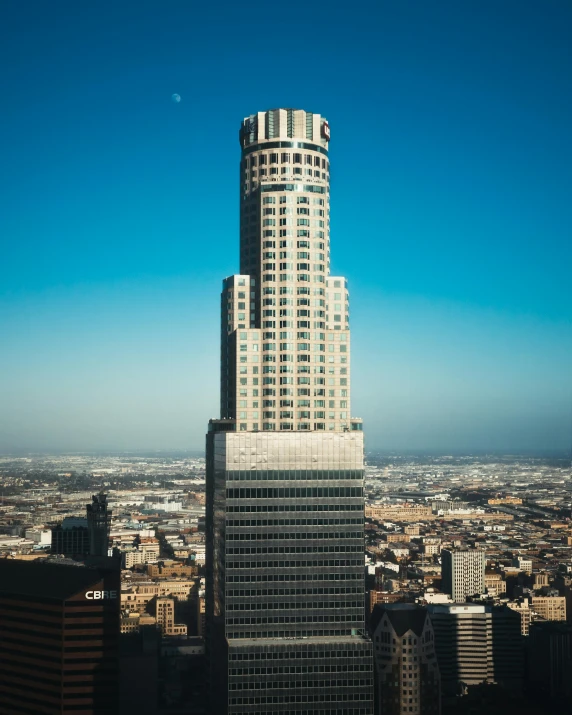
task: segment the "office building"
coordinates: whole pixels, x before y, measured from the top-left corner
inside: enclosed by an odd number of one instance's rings
[[[572,625],[556,622],[538,622],[531,625],[528,641],[527,674],[527,679],[532,692],[552,704],[561,703],[565,708],[569,708],[572,695]]]
[[[441,553],[442,559],[442,590],[451,595],[453,602],[458,603],[466,602],[469,596],[484,594],[485,590],[485,552],[477,549],[443,549]]]
[[[322,116],[300,110],[278,109],[247,117],[241,126],[240,245],[240,273],[223,281],[221,347],[221,419],[210,421],[207,439],[207,542],[206,623],[212,711],[219,713],[266,713],[370,715],[373,705],[373,665],[371,644],[364,630],[364,474],[362,421],[350,417],[350,338],[346,279],[329,275],[329,125]]]
[[[179,624],[175,623],[175,599],[167,597],[159,597],[156,601],[156,621],[161,629],[163,636],[182,636],[187,634],[187,626],[184,624]]]
[[[547,596],[533,595],[531,599],[531,610],[540,618],[547,621],[566,621],[566,598],[563,596]]]
[[[109,537],[111,525],[112,512],[108,509],[107,500],[107,496],[102,493],[92,496],[92,503],[86,506],[90,548],[90,556],[108,557],[109,548]]]
[[[520,692],[524,675],[523,644],[521,633],[521,621],[518,613],[506,607],[492,607],[479,604],[431,604],[427,606],[435,636],[435,645],[441,677],[442,695],[450,697],[462,694],[466,688],[483,683],[497,683],[516,693]]]
[[[65,564],[46,561],[25,562],[20,560],[0,559],[0,715],[59,715],[66,713],[93,715],[115,715],[118,707],[119,572],[118,564],[109,559],[105,565],[89,567],[74,562]]]
[[[112,512],[108,509],[107,500],[107,495],[102,493],[92,496],[92,503],[86,505],[86,517],[65,517],[61,523],[51,529],[51,553],[72,557],[107,557],[109,553],[109,540]]]
[[[78,556],[85,556],[89,555],[89,535],[86,518],[70,517],[65,517],[61,523],[52,528],[51,547],[51,553],[71,557]]]
[[[376,669],[376,695],[378,711],[386,715],[438,715],[441,709],[440,696],[440,676],[437,662],[433,629],[426,609],[412,604],[375,605],[370,622],[370,631],[373,643]]]

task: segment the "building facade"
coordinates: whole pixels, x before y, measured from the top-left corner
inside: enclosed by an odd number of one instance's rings
[[[370,629],[373,643],[376,668],[376,695],[379,711],[385,715],[438,715],[441,711],[440,676],[436,655],[433,629],[426,609],[412,604],[395,604],[391,605],[375,605],[370,622]]]
[[[371,643],[364,633],[364,474],[362,421],[350,417],[350,340],[346,279],[329,275],[329,125],[321,116],[300,110],[280,109],[246,117],[241,127],[240,236],[240,273],[223,282],[221,345],[221,420],[211,420],[207,442],[207,570],[205,606],[212,712],[222,713],[286,713],[368,715],[373,712],[373,667]]]
[[[528,683],[531,691],[552,706],[558,704],[561,708],[568,709],[572,695],[572,625],[564,623],[552,622],[540,622],[531,625],[528,645],[527,674]]]
[[[484,683],[497,683],[515,693],[521,692],[524,667],[524,648],[521,633],[521,621],[517,612],[505,607],[492,607],[479,604],[431,604],[427,606],[435,636],[435,645],[440,672],[443,696],[451,698],[463,694],[466,688]]]
[[[18,560],[0,559],[0,715],[60,715],[65,712],[89,715],[117,715],[119,702],[119,565],[108,558],[109,566],[85,567],[80,564],[64,565],[39,561],[29,562]]]
[[[485,552],[477,549],[443,549],[441,553],[442,559],[442,590],[450,595],[455,603],[467,602],[467,597],[485,593]]]

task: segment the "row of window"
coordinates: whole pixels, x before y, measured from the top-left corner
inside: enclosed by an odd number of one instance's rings
[[[278,225],[276,218],[264,218],[262,221],[262,227],[281,225],[279,226],[291,226],[295,225],[300,226],[305,226],[317,228],[324,228],[324,220],[322,219],[296,218],[296,225],[293,218],[285,217],[278,219]]]
[[[225,510],[228,513],[238,513],[251,512],[255,513],[266,512],[343,512],[357,511],[363,513],[363,504],[280,504],[254,505],[251,504],[247,505],[227,506]]]
[[[298,251],[296,257],[299,260],[306,260],[325,261],[327,257],[322,253],[318,253],[314,254],[314,259],[311,259],[311,254],[306,251]],[[278,256],[280,260],[287,259],[294,259],[294,253],[291,251],[280,251]],[[276,252],[272,251],[265,251],[262,256],[263,260],[276,260]],[[301,241],[297,244],[307,244],[308,242]],[[276,243],[274,242],[264,242],[267,243]],[[320,243],[315,245],[321,245]]]
[[[294,295],[294,287],[290,286],[280,286],[277,292],[277,288],[273,286],[264,286],[261,292],[263,296],[273,295]],[[298,286],[296,289],[296,295],[312,295],[326,297],[326,290],[320,286],[313,289],[308,286]]]
[[[245,181],[244,190],[248,192],[248,181],[250,177],[253,182],[256,182],[258,176],[262,177],[279,175],[287,176],[291,174],[295,176],[301,176],[312,177],[326,181],[329,177],[329,174],[318,170],[306,169],[295,167],[292,169],[288,166],[286,167],[282,167],[279,172],[278,167],[271,167],[269,171],[265,168],[260,168],[260,171],[252,170],[251,172],[245,171],[244,176]]]
[[[340,540],[351,539],[363,539],[364,536],[363,531],[353,532],[326,532],[322,531],[314,532],[299,532],[271,532],[245,533],[241,532],[235,533],[227,533],[226,537],[226,541],[286,540],[309,540],[313,541],[318,540],[336,539]]]
[[[277,392],[276,388],[263,388],[263,396],[276,396]],[[278,393],[282,396],[295,394],[293,388],[280,388]],[[310,390],[307,388],[299,388],[297,391],[298,396],[310,396]],[[325,389],[319,388],[315,388],[313,392],[314,396],[325,396]],[[338,391],[341,397],[347,397],[348,389],[343,389]],[[335,396],[336,390],[328,390],[328,395],[332,397]],[[252,378],[254,385],[258,384],[257,378]],[[253,396],[257,396],[257,391],[253,390]],[[242,388],[239,392],[242,394]],[[240,382],[242,385],[242,377]],[[334,385],[334,382],[329,383]]]
[[[247,499],[317,498],[328,497],[363,497],[363,487],[339,487],[254,487],[226,488],[226,497],[230,499],[236,498]]]
[[[276,616],[246,617],[226,618],[226,626],[239,625],[288,624],[321,623],[332,623],[355,622],[359,619],[359,615],[349,614],[337,614],[325,615],[310,615],[304,616],[300,615],[292,616]]]
[[[322,146],[317,144],[299,141],[276,141],[268,142],[252,144],[250,146],[243,148],[243,156],[245,157],[250,155],[255,152],[259,151],[275,149],[301,149],[316,152],[328,157],[328,150]]]
[[[359,612],[353,614],[354,618],[359,616],[360,607],[363,611],[363,598],[356,600],[316,601],[302,602],[298,601],[290,602],[266,602],[226,603],[226,612],[230,611],[279,610],[287,610],[316,609],[323,610],[330,609],[332,610],[344,608],[345,609],[350,608],[355,609]]]
[[[364,525],[364,518],[341,518],[329,519],[325,518],[317,519],[299,519],[254,519],[226,520],[227,527],[295,526],[317,526],[352,525]],[[253,470],[252,472],[234,472],[235,475],[249,474],[251,482],[257,478],[252,474],[259,474]],[[285,480],[290,480],[294,478],[286,473],[286,476],[276,477]],[[363,478],[363,473],[359,470],[353,470],[358,476],[354,478]],[[229,480],[236,480],[237,476],[232,477],[228,476]],[[282,471],[275,474],[283,475]],[[294,472],[295,475],[300,472]]]
[[[334,595],[353,594],[358,594],[363,595],[363,588],[356,586],[351,587],[330,587],[308,588],[292,588],[270,589],[231,589],[226,592],[227,597],[246,597],[269,596],[286,596],[291,595],[295,596],[304,595],[326,595],[330,594]]]
[[[279,431],[312,431],[312,427],[311,423],[304,423],[304,422],[296,424],[288,422],[279,423]],[[244,422],[239,423],[239,431],[249,431],[257,432],[260,430],[259,423],[252,423],[250,431],[249,429],[248,423]],[[262,425],[262,431],[277,431],[277,424],[273,422],[264,422]],[[326,431],[326,423],[321,422],[317,422],[313,424],[313,431]],[[333,431],[337,428],[335,423],[328,423],[328,430]],[[347,422],[341,421],[341,425],[344,429],[347,425]],[[241,419],[247,419],[245,417]]]
[[[372,665],[365,663],[346,664],[316,665],[291,665],[246,667],[229,669],[229,675],[265,675],[286,674],[335,673],[360,672],[372,672]]]
[[[299,696],[287,696],[288,699],[282,696],[238,697],[229,698],[230,705],[248,705],[281,704],[286,702],[299,703],[321,703],[327,700],[329,703],[332,699],[336,701],[349,699],[347,695],[340,695],[340,697],[311,695],[303,695]],[[370,707],[364,708],[351,707],[340,710],[337,706],[332,709],[317,709],[314,707],[310,710],[296,710],[297,715],[370,715],[371,711]],[[350,700],[370,701],[371,697],[365,694],[356,694],[351,696]],[[253,715],[276,715],[276,710],[264,711],[259,710],[253,711],[251,707],[250,712]]]
[[[264,241],[262,245],[263,250],[276,248],[276,241]],[[298,249],[305,248],[310,248],[310,242],[305,240],[297,241],[296,244]],[[293,241],[281,241],[279,248],[293,248]],[[293,252],[288,251],[286,252],[281,252],[278,258],[294,258]],[[321,250],[325,250],[325,244],[321,242],[314,243],[314,248]],[[308,253],[302,254],[298,253],[296,258],[308,258],[310,257]],[[263,257],[266,258],[276,258],[275,254],[270,255],[265,253]],[[324,254],[315,254],[321,257],[317,258],[313,260],[325,260]]]
[[[311,283],[311,274],[296,274],[296,275],[288,273],[279,274],[278,279],[276,274],[264,274],[262,278],[262,282],[295,282],[293,281]],[[325,283],[325,277],[320,274],[314,274],[314,282]]]
[[[303,351],[308,351],[312,348],[310,343],[291,343],[279,342],[277,348],[281,351],[290,351],[294,350]],[[277,347],[277,343],[263,343],[262,347],[263,351],[276,351]],[[326,352],[326,343],[314,343],[314,352]],[[347,348],[346,341],[341,341],[337,345],[340,353],[347,353]],[[248,344],[240,344],[239,351],[246,352],[248,349]],[[336,344],[328,344],[328,352],[335,352],[336,348]],[[257,350],[257,344],[252,344],[251,350]],[[286,335],[293,335],[290,333],[283,333]],[[308,333],[301,333],[308,335]],[[297,312],[300,313],[299,309]]]
[[[310,193],[327,194],[328,187],[293,183],[287,183],[285,184],[277,184],[261,185],[259,190],[263,193],[268,192],[277,193],[290,191],[300,193]],[[244,200],[248,200],[250,197],[244,197]]]
[[[287,646],[283,646],[280,650],[275,650],[274,646],[271,650],[262,646],[262,651],[238,653],[229,652],[228,661],[305,660],[310,659],[317,660],[321,662],[330,659],[338,661],[348,659],[360,658],[370,664],[371,656],[370,650],[359,647],[352,647],[345,649],[303,649],[298,646],[290,651]],[[306,633],[306,635],[324,635],[323,631],[322,633]],[[344,631],[334,635],[350,635]],[[275,637],[283,637],[276,635]]]
[[[294,411],[280,411],[279,415],[279,419],[298,419],[302,420],[311,418],[311,412],[308,410],[302,410],[297,412],[296,417]],[[276,415],[276,411],[263,411],[262,418],[268,420],[273,420],[277,419]],[[326,419],[325,411],[314,411],[313,414],[314,419]],[[347,412],[340,412],[339,419],[343,420],[347,420]],[[247,419],[247,412],[239,412],[239,419]],[[336,415],[333,413],[329,413],[328,419],[336,419]],[[258,419],[258,414],[257,412],[252,415],[252,419]]]
[[[282,377],[278,378],[270,377],[263,377],[262,385],[274,385],[278,384],[283,385],[294,385],[294,377]],[[327,384],[331,386],[338,385],[337,378],[327,378],[327,383],[326,382],[326,378],[317,377],[319,378],[314,378],[314,384],[321,385]],[[347,386],[347,378],[339,377],[339,386]],[[310,355],[298,355],[297,357],[299,362],[304,361],[303,358],[307,358],[306,362],[309,362]],[[314,391],[314,396],[325,396],[325,390]],[[247,378],[240,378],[240,385],[247,385]],[[311,392],[300,392],[299,390],[298,395],[309,395]],[[252,384],[258,384],[257,378],[253,378]],[[326,358],[323,356],[316,356],[316,362],[318,358]],[[264,393],[267,394],[276,394],[274,393]]]
[[[336,680],[336,679],[321,680],[267,681],[263,682],[249,681],[234,683],[229,683],[229,691],[235,690],[239,691],[244,690],[254,690],[285,689],[292,688],[319,688],[360,687],[371,686],[373,681],[369,679],[351,679]]]
[[[280,374],[294,373],[294,367],[282,364],[279,369]],[[310,396],[313,392],[308,388],[300,388],[296,391],[298,396]],[[280,388],[280,396],[294,396],[293,388]],[[276,388],[264,387],[263,396],[276,396]],[[277,374],[276,366],[265,366],[264,367],[264,374]],[[294,377],[287,379],[280,378],[280,385],[295,384]],[[313,391],[314,396],[325,397],[326,393],[322,387]],[[239,370],[239,375],[247,375],[249,371],[248,366],[240,365]],[[310,384],[310,377],[297,379],[297,384]],[[326,385],[325,378],[314,378],[314,383],[320,385]],[[257,365],[250,365],[253,376],[259,374],[259,369]],[[276,384],[276,379],[270,380],[263,378],[263,385]],[[239,390],[239,396],[246,396],[248,390],[242,386]],[[248,385],[248,378],[239,378],[239,385]],[[340,375],[347,375],[347,367],[342,367],[338,369]],[[328,367],[328,374],[333,375],[337,374],[335,367]],[[252,385],[259,386],[259,377],[252,377]],[[287,362],[294,362],[292,357],[285,356],[280,358]],[[337,381],[333,378],[328,378],[328,385],[335,385]],[[325,362],[325,358],[319,356],[315,358],[315,362]],[[251,395],[258,398],[259,390],[253,389]],[[332,397],[336,396],[335,390],[328,390],[328,395]],[[305,365],[298,365],[297,373],[311,371],[299,369]],[[339,362],[343,364],[347,362],[347,358],[341,357]],[[334,357],[329,357],[327,363],[334,363]],[[341,397],[347,397],[347,390],[341,392]],[[257,356],[251,356],[252,362],[257,362]],[[336,407],[330,402],[328,407]],[[342,380],[348,378],[340,378],[340,385]],[[293,404],[280,406],[293,406]],[[297,406],[310,406],[308,404]],[[326,406],[316,404],[313,406]],[[245,361],[241,358],[240,363]],[[274,357],[265,355],[264,357]],[[266,406],[275,406],[269,404]]]
[[[227,569],[263,569],[274,568],[278,569],[287,568],[348,567],[359,566],[363,567],[363,558],[358,560],[348,559],[324,559],[301,560],[249,561],[228,561],[226,564]]]
[[[320,206],[325,206],[325,200],[322,198],[302,196],[297,197],[296,202],[294,202],[294,196],[284,195],[279,197],[279,204],[292,204],[303,205],[301,204]],[[277,203],[275,196],[265,196],[262,200],[262,205],[273,205]],[[249,206],[249,212],[255,212],[258,206],[254,203]],[[245,206],[243,210],[247,210]]]
[[[325,249],[325,245],[323,241],[325,234],[323,230],[297,229],[295,233],[292,228],[284,229],[281,228],[278,232],[274,229],[264,229],[262,235],[264,239],[271,238],[276,238],[277,234],[284,239],[293,239],[293,237],[309,239],[312,237],[323,240],[315,245],[316,248]],[[246,261],[249,253],[251,262],[256,260],[258,255],[258,232],[255,226],[243,227],[241,234],[241,257]],[[293,240],[280,240],[280,247],[293,247],[294,243]],[[298,241],[299,247],[309,248],[310,244],[309,240]],[[262,246],[275,247],[276,242],[264,240]]]
[[[311,401],[308,399],[298,399],[296,405],[298,408],[305,407],[311,407]],[[294,408],[294,400],[280,400],[280,408]],[[328,405],[329,409],[343,408],[347,408],[347,401],[343,401],[343,404],[336,405],[335,401],[331,400]],[[263,403],[264,408],[276,406],[276,400],[264,400]],[[314,400],[314,408],[326,407],[325,400]],[[249,404],[247,400],[240,400],[238,404],[239,408],[248,408]],[[249,406],[253,409],[257,409],[259,406],[259,402],[254,402]],[[248,479],[244,476],[241,476],[241,479]]]
[[[352,553],[361,553],[363,550],[363,544],[355,546],[344,545],[342,546],[285,546],[267,547],[228,547],[226,551],[227,555],[253,555],[276,554],[300,554],[323,553],[339,553],[343,554]]]
[[[309,166],[320,167],[323,169],[329,169],[329,162],[324,158],[309,154],[283,152],[281,153],[273,152],[268,154],[251,155],[250,157],[245,157],[243,161],[243,167],[246,169],[259,166],[264,166],[270,164],[286,163],[303,164]]]
[[[228,576],[225,582],[230,583],[292,582],[317,581],[350,581],[354,580],[363,582],[364,577],[362,569],[359,573],[337,573],[329,574],[317,573],[295,574],[253,574],[252,577],[248,575],[242,575]]]
[[[314,340],[319,341],[326,341],[326,333],[318,332],[320,333],[314,333]],[[307,332],[297,332],[297,338],[311,340],[311,335]],[[293,333],[289,332],[279,333],[279,339],[290,339],[294,337]],[[262,340],[271,339],[276,339],[276,333],[262,333]],[[245,332],[239,332],[238,335],[240,341],[248,340],[249,336],[249,333]],[[261,335],[257,332],[251,332],[249,338],[253,341],[258,341]],[[330,332],[327,336],[328,341],[333,342],[338,335]],[[341,334],[339,337],[340,342],[347,342],[347,334]],[[307,288],[298,288],[298,295],[303,290]],[[282,294],[282,287],[279,292]],[[290,293],[292,290],[290,287],[289,289]]]
[[[307,206],[298,206],[295,213],[292,206],[281,206],[278,211],[279,215],[283,215],[288,216],[296,214],[301,215],[311,215],[315,217],[325,217],[325,212],[323,208],[315,209],[311,209]],[[273,206],[267,206],[262,209],[262,216],[272,216],[276,215],[276,208]],[[244,223],[249,223],[250,220],[258,222],[258,215],[249,216],[248,214],[244,214],[241,218]],[[305,203],[309,204],[309,199],[306,197],[298,197],[297,204]],[[285,197],[291,199],[291,204],[293,204],[293,197]],[[267,199],[274,198],[276,197],[265,197]],[[323,198],[318,200],[323,202]]]

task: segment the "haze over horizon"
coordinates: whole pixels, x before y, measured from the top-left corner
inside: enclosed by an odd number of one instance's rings
[[[363,417],[367,449],[411,452],[570,451],[572,436],[572,232],[571,57],[569,41],[572,5],[562,2],[449,2],[439,4],[366,2],[349,18],[345,9],[304,2],[308,25],[302,27],[276,7],[259,3],[225,8],[129,2],[88,7],[65,1],[57,4],[6,2],[0,9],[4,136],[0,232],[4,243],[0,271],[0,450],[148,450],[203,449],[208,418],[218,416],[219,295],[222,278],[238,271],[238,129],[243,116],[272,107],[291,106],[322,113],[331,124],[332,274],[340,267],[350,284],[353,415]],[[357,115],[371,118],[371,135],[356,133]],[[371,212],[354,211],[363,194],[370,197]],[[294,59],[283,59],[283,45]]]

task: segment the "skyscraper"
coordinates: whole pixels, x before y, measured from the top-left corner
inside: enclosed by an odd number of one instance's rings
[[[90,556],[108,557],[109,537],[112,513],[108,508],[107,499],[107,494],[100,493],[92,496],[92,503],[86,505],[88,529],[89,533],[90,551]]]
[[[485,589],[485,552],[477,549],[445,549],[441,551],[442,559],[442,590],[446,593],[450,594],[454,602],[459,603],[468,601],[466,597],[484,593]]]
[[[383,715],[405,715],[410,713],[418,715],[437,715],[441,712],[440,691],[440,675],[436,657],[433,628],[426,609],[412,604],[375,605],[370,622],[377,671],[376,676],[378,708]]]
[[[323,117],[302,110],[276,109],[247,117],[240,128],[240,273],[223,281],[221,347],[221,419],[210,421],[207,439],[207,637],[213,713],[242,713],[371,714],[373,705],[372,650],[364,631],[364,560],[363,437],[361,421],[350,417],[350,341],[346,279],[329,275],[329,125]]]
[[[0,715],[60,715],[65,712],[92,715],[117,715],[119,699],[119,648],[120,571],[118,562],[111,559],[101,559],[99,565],[85,566],[78,562],[25,561],[0,558],[0,704]]]
[[[500,684],[512,692],[519,693],[522,687],[524,663],[520,621],[519,615],[507,607],[494,607],[473,603],[461,604],[431,604],[427,606],[435,637],[435,647],[441,678],[441,685],[444,698],[461,694],[466,688],[486,682]]]

